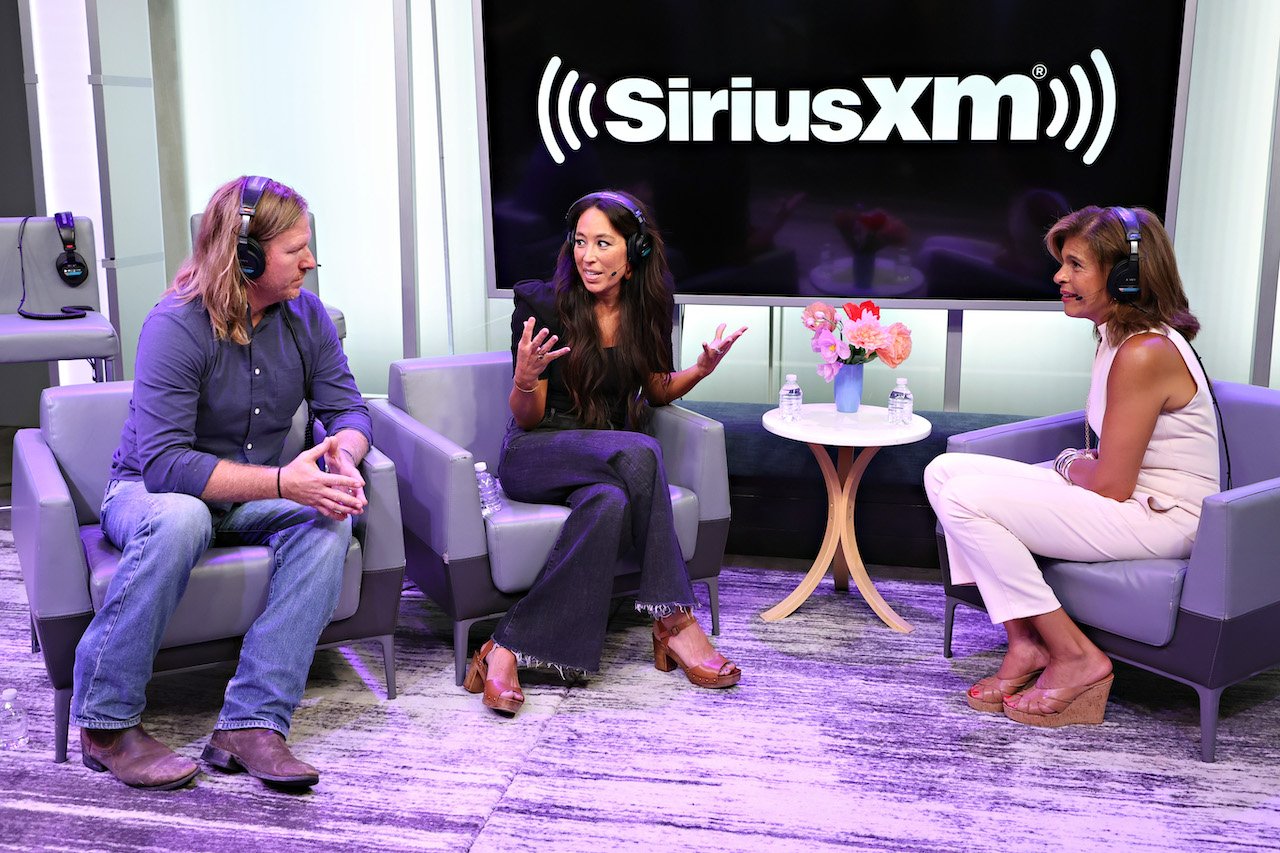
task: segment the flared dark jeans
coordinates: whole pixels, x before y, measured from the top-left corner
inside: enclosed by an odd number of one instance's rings
[[[521,502],[566,504],[571,511],[546,563],[527,594],[508,611],[494,631],[494,641],[516,653],[522,663],[538,663],[591,673],[599,669],[617,566],[632,551],[641,573],[636,608],[656,614],[691,608],[695,600],[676,534],[668,486],[659,442],[644,433],[623,430],[539,429],[526,432],[513,424],[507,433],[498,470],[505,494]]]

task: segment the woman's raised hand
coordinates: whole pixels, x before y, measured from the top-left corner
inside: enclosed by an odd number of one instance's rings
[[[545,327],[534,334],[535,318],[530,316],[525,322],[517,350],[514,377],[517,386],[526,389],[531,389],[537,385],[539,377],[549,363],[568,353],[571,347],[553,349],[559,337],[551,334]]]
[[[736,341],[748,328],[742,327],[726,337],[724,333],[726,325],[722,323],[717,327],[714,338],[710,343],[704,342],[697,363],[698,368],[705,374],[711,374]]]

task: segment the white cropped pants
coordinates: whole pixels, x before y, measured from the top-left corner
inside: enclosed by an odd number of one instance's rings
[[[926,492],[945,534],[953,583],[977,583],[993,624],[1048,613],[1061,606],[1031,555],[1083,562],[1154,558],[1184,558],[1189,555],[1199,519],[1193,513],[1179,507],[1163,513],[1150,509],[1142,495],[1121,503],[1065,481],[1053,469],[980,454],[944,453],[928,465],[923,476]]]

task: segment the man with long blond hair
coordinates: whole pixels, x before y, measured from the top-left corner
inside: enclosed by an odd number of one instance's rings
[[[317,296],[301,288],[306,271],[314,268],[306,201],[291,188],[263,177],[241,177],[217,189],[207,206],[191,256],[143,324],[138,344],[132,400],[102,505],[102,532],[123,553],[104,600],[77,647],[72,717],[80,728],[83,763],[135,787],[162,790],[184,786],[196,776],[199,767],[146,733],[140,724],[154,657],[195,564],[209,546],[224,543],[266,545],[275,552],[267,604],[245,635],[240,659],[203,759],[221,770],[244,770],[270,784],[298,787],[315,785],[320,772],[293,756],[285,742],[319,637],[337,605],[353,517],[366,503],[357,466],[369,447],[371,424],[332,323]],[[326,429],[327,439],[286,462],[280,456],[294,416],[304,401]]]

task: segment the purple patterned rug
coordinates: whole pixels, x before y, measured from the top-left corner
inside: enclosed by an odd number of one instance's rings
[[[454,685],[447,620],[412,589],[404,596],[397,640],[400,696],[385,702],[379,658],[372,647],[318,652],[290,742],[300,756],[322,768],[321,784],[305,795],[270,792],[250,777],[205,769],[190,787],[171,793],[137,793],[81,765],[75,734],[69,763],[52,763],[52,697],[39,655],[31,653],[24,593],[9,531],[0,531],[0,686],[17,686],[30,711],[33,743],[26,751],[0,752],[0,849],[272,851],[321,850],[987,850],[1259,850],[1280,848],[1280,670],[1228,690],[1223,696],[1217,764],[1198,761],[1198,708],[1193,690],[1132,668],[1120,666],[1104,726],[1038,731],[967,709],[962,691],[997,665],[1001,638],[982,613],[960,609],[953,660],[941,657],[942,588],[936,583],[886,578],[879,588],[916,630],[905,636],[885,629],[856,595],[835,594],[828,579],[798,612],[776,624],[757,616],[800,581],[795,571],[729,565],[722,575],[723,650],[746,672],[740,687],[726,691],[693,690],[679,674],[655,671],[645,625],[622,605],[614,616],[601,675],[570,686],[553,678],[527,679],[527,706],[515,720],[500,719]],[[229,667],[161,677],[149,689],[148,729],[184,754],[198,757],[217,714]]]

